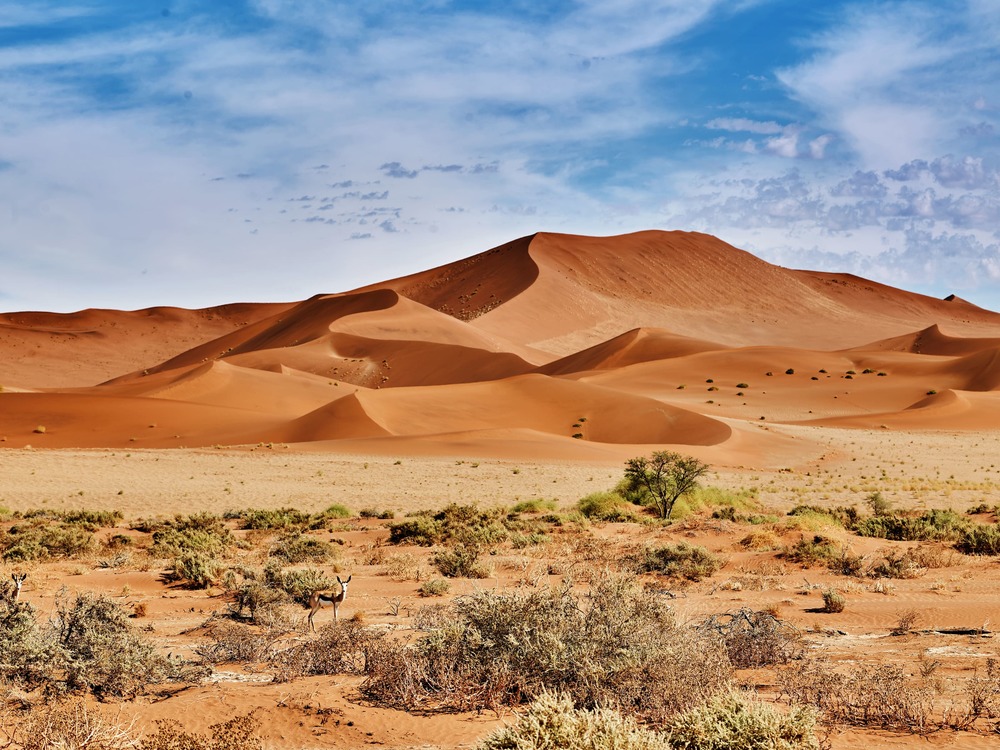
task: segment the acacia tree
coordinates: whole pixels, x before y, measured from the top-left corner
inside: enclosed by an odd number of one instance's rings
[[[629,459],[626,463],[625,478],[634,489],[642,488],[648,492],[663,519],[669,518],[675,503],[682,496],[697,487],[698,481],[709,469],[708,465],[695,458],[668,451],[656,451],[649,457],[640,457]]]

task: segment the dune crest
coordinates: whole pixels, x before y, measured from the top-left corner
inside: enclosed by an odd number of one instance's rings
[[[702,233],[646,231],[611,238],[545,233],[524,237],[454,263],[354,290],[316,296],[295,304],[233,305],[197,311],[161,308],[132,312],[90,310],[66,316],[27,312],[1,315],[0,447],[159,447],[283,443],[322,449],[541,455],[562,458],[628,455],[664,446],[677,446],[716,462],[781,461],[809,453],[804,441],[781,436],[781,424],[815,424],[884,429],[1000,430],[1000,315],[953,298],[937,300],[848,275],[784,269]]]

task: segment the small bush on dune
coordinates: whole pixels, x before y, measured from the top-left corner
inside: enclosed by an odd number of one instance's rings
[[[632,579],[602,576],[584,601],[573,594],[569,587],[502,594],[482,592],[459,600],[437,619],[433,631],[412,646],[388,651],[374,664],[360,690],[370,700],[403,708],[474,709],[516,704],[553,690],[566,692],[579,707],[607,706],[656,721],[695,705],[728,684],[732,668],[719,642],[675,623],[665,600],[639,589]]]
[[[641,726],[632,718],[607,708],[591,710],[575,708],[570,697],[542,694],[512,725],[499,729],[481,741],[475,750],[735,750],[819,750],[820,745],[815,736],[816,712],[812,708],[795,707],[787,715],[738,691],[726,691],[712,698],[703,705],[685,712],[671,720],[661,733]]]
[[[962,531],[955,545],[956,549],[965,554],[974,555],[1000,555],[1000,525],[995,524],[991,525],[978,525],[969,527]]]
[[[666,729],[667,745],[674,750],[805,750],[819,750],[820,745],[815,735],[817,712],[809,707],[795,706],[785,714],[738,691],[729,691],[715,696],[703,705],[692,709],[675,718]]]
[[[815,535],[811,538],[803,538],[790,547],[786,548],[782,554],[789,561],[798,564],[809,566],[820,564],[826,565],[840,556],[841,546],[833,540],[820,535]]]
[[[639,573],[658,573],[666,576],[697,581],[712,575],[722,567],[722,561],[703,547],[688,544],[684,541],[659,547],[648,547],[631,557],[632,567]]]
[[[843,611],[846,605],[846,600],[836,589],[830,589],[823,592],[822,596],[824,604],[822,611],[829,613],[838,613]]]
[[[291,534],[280,539],[272,549],[270,553],[272,557],[278,557],[290,564],[300,563],[309,561],[320,562],[332,559],[337,556],[337,549],[328,542],[299,534]]]
[[[623,522],[639,520],[640,515],[634,507],[619,495],[613,492],[597,492],[586,496],[577,502],[577,508],[584,517],[593,520],[615,522]]]
[[[553,499],[532,499],[518,502],[510,508],[510,512],[514,514],[529,513],[539,513],[555,511],[557,508],[557,502]]]
[[[394,544],[408,543],[426,546],[437,544],[471,544],[486,547],[500,544],[509,538],[510,532],[516,526],[503,509],[484,510],[472,505],[459,505],[453,503],[436,513],[425,511],[390,524],[390,542]]]
[[[341,622],[334,622],[322,628],[316,638],[273,654],[272,665],[278,668],[274,680],[282,682],[309,675],[364,674],[369,672],[376,661],[385,660],[385,654],[396,648],[388,642],[385,631],[366,627],[352,619]]]
[[[639,725],[635,720],[610,709],[577,710],[568,696],[558,696],[544,692],[513,724],[495,731],[478,744],[476,750],[605,750],[671,750],[671,745],[667,743],[662,735]]]
[[[25,522],[16,524],[5,532],[0,532],[0,546],[3,550],[3,559],[12,562],[26,562],[56,557],[71,557],[87,553],[93,548],[93,535],[84,526],[36,519],[32,519]]]
[[[712,616],[700,626],[701,630],[719,635],[726,648],[729,658],[734,667],[741,669],[783,664],[801,656],[804,649],[802,636],[796,628],[780,620],[768,612],[742,608],[736,612]]]
[[[165,660],[157,654],[155,648],[130,624],[127,612],[110,599],[90,594],[80,594],[72,598],[63,593],[56,601],[57,613],[55,639],[58,649],[59,660],[66,686],[69,690],[88,689],[100,698],[109,697],[131,698],[143,692],[150,683],[161,681],[169,675],[170,669]]]
[[[919,516],[892,514],[871,516],[860,520],[854,525],[852,531],[861,536],[879,538],[896,541],[918,541],[957,540],[970,525],[969,520],[951,510],[931,510]]]
[[[333,504],[326,508],[321,515],[329,519],[344,519],[353,517],[354,513],[347,507],[341,504]]]
[[[312,514],[294,508],[287,507],[276,509],[252,509],[226,514],[240,519],[242,528],[250,530],[276,530],[303,529],[312,527],[313,519]]]
[[[167,580],[177,582],[194,589],[204,589],[213,585],[218,579],[222,572],[222,565],[214,557],[198,552],[187,552],[174,559],[172,564],[165,574]]]
[[[431,562],[444,577],[451,578],[475,578],[480,579],[489,577],[489,570],[480,562],[481,550],[478,545],[460,543],[449,549],[443,549],[433,555]]]

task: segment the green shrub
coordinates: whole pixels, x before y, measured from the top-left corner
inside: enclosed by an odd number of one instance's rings
[[[337,549],[329,542],[299,534],[292,534],[279,540],[270,552],[271,556],[281,558],[288,563],[293,564],[309,561],[321,562],[337,557]]]
[[[358,514],[360,518],[369,519],[375,519],[386,520],[395,518],[395,513],[391,510],[379,510],[372,507],[360,509]]]
[[[45,509],[36,509],[25,512],[22,517],[26,519],[39,518],[60,521],[66,524],[80,526],[92,532],[100,528],[113,527],[124,518],[122,512],[117,510],[111,511],[80,510],[70,511],[64,511]]]
[[[976,555],[1000,555],[1000,526],[994,525],[976,525],[968,527],[962,531],[955,545],[956,549],[965,554]]]
[[[786,714],[741,692],[733,690],[714,695],[706,704],[691,709],[672,720],[666,729],[667,745],[673,750],[800,750],[819,750],[820,745],[815,735],[817,712],[811,707],[795,706]]]
[[[577,503],[577,508],[587,519],[602,521],[617,522],[636,521],[639,516],[633,506],[616,493],[612,492],[596,492],[581,498]]]
[[[791,547],[785,549],[782,554],[784,558],[794,563],[809,566],[820,564],[826,565],[839,556],[842,548],[834,540],[815,534],[811,539],[802,538]]]
[[[698,581],[705,577],[710,577],[722,567],[722,561],[703,547],[692,545],[685,542],[679,542],[658,547],[647,547],[631,557],[632,567],[639,573],[657,573],[671,577]]]
[[[969,526],[970,521],[951,510],[931,510],[919,516],[897,514],[872,516],[859,520],[852,529],[857,535],[897,541],[915,541],[956,540]]]
[[[354,513],[344,505],[340,504],[332,504],[323,511],[322,515],[327,518],[336,519],[344,519],[353,517]]]
[[[516,528],[516,523],[507,517],[503,509],[482,510],[473,505],[458,505],[454,503],[435,513],[426,511],[413,515],[402,521],[390,524],[390,542],[396,544],[405,542],[425,546],[436,544],[471,544],[483,546],[496,545],[508,539],[511,528]]]
[[[518,502],[510,508],[510,513],[514,514],[529,513],[539,513],[557,510],[557,502],[553,499],[533,499]]]
[[[460,543],[451,548],[440,550],[432,556],[431,562],[443,576],[450,578],[473,578],[480,579],[489,577],[489,570],[480,563],[481,550],[477,545]]]
[[[390,524],[390,534],[389,541],[393,544],[409,543],[421,546],[431,546],[439,541],[442,536],[442,524],[432,517],[421,515]]]
[[[828,589],[822,593],[824,605],[822,611],[829,613],[838,613],[843,611],[846,605],[846,600],[836,589]]]
[[[313,518],[312,514],[294,508],[286,507],[278,509],[252,509],[241,511],[234,515],[242,521],[242,528],[256,530],[279,530],[312,528]]]
[[[515,723],[496,730],[478,744],[475,750],[577,750],[671,750],[671,745],[667,743],[662,735],[641,726],[633,719],[613,710],[600,707],[594,710],[576,709],[568,695],[557,696],[546,692],[534,701],[525,712],[517,716]]]
[[[222,570],[222,566],[214,557],[198,552],[188,552],[176,557],[166,575],[167,579],[173,581],[181,583],[189,588],[202,589],[208,588],[218,580]]]
[[[93,547],[93,535],[81,525],[67,524],[63,522],[52,522],[37,518],[13,525],[7,532],[0,532],[0,546],[3,550],[3,558],[10,562],[23,562],[46,559],[53,557],[71,557],[89,552]]]
[[[433,579],[424,582],[418,589],[418,593],[424,597],[437,597],[442,596],[448,593],[450,589],[450,583],[442,579]]]

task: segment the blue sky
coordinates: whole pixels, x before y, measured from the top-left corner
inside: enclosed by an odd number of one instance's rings
[[[784,266],[850,272],[937,297],[952,293],[1000,311],[1000,4],[993,0],[876,1],[728,0],[508,0],[504,2],[301,2],[290,0],[59,0],[2,0],[0,18],[0,310],[205,306],[234,301],[293,300],[346,289],[450,262],[536,230],[608,235],[649,228],[704,230]]]

